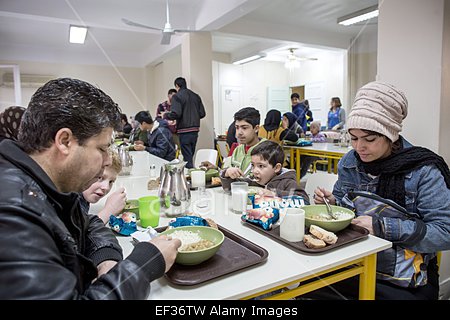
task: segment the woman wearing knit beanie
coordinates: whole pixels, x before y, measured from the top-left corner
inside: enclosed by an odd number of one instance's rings
[[[347,126],[351,139],[353,149],[342,158],[338,165],[338,178],[332,192],[318,187],[315,191],[315,203],[323,203],[322,197],[325,196],[331,203],[354,208],[357,217],[352,223],[367,228],[371,234],[392,242],[393,247],[378,254],[377,263],[377,276],[376,299],[438,299],[439,287],[439,277],[436,262],[436,252],[450,249],[450,174],[448,166],[440,156],[425,148],[412,146],[406,139],[399,135],[402,129],[402,121],[407,116],[408,106],[405,94],[391,84],[375,81],[364,86],[357,92],[353,106],[347,119]],[[358,280],[353,278],[332,287],[348,299],[358,294]]]

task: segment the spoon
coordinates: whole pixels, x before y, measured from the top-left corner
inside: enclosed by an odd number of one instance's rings
[[[327,210],[328,215],[334,220],[338,220],[337,219],[334,215],[332,211],[332,209],[327,198],[323,197],[321,198],[324,200]]]

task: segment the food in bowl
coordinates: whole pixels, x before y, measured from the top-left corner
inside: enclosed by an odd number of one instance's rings
[[[178,249],[179,252],[187,251],[196,251],[211,248],[209,247],[215,246],[213,242],[209,240],[201,238],[198,233],[190,231],[184,230],[175,230],[171,235],[172,238],[179,239],[182,244]]]
[[[175,262],[184,265],[197,265],[213,257],[220,248],[225,238],[224,234],[219,230],[211,227],[201,226],[186,226],[182,227],[172,228],[160,233],[165,235],[180,239],[182,244],[178,251],[177,257]]]
[[[131,212],[135,214],[138,220],[139,218],[139,204],[138,200],[132,199],[128,199],[130,200],[127,200],[123,210],[122,209],[122,213],[129,212]]]
[[[302,207],[305,211],[305,226],[309,228],[312,224],[320,227],[328,231],[335,232],[341,231],[347,227],[351,222],[355,216],[354,212],[349,209],[343,207],[332,205],[331,206],[333,213],[338,219],[334,219],[328,215],[327,210],[325,205],[307,205]]]

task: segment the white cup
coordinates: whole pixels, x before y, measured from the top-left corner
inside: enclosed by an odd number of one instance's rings
[[[205,187],[205,179],[206,181],[205,175],[205,171],[201,170],[193,170],[195,171],[191,171],[191,185],[193,188],[200,187]]]
[[[246,182],[232,182],[231,184],[232,206],[232,210],[237,213],[242,213],[247,209],[248,193],[248,183]]]
[[[284,217],[280,225],[280,237],[288,241],[292,242],[296,242],[303,241],[304,234],[305,228],[305,210],[298,208],[286,208]]]

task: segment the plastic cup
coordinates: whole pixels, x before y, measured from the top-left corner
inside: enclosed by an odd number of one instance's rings
[[[247,208],[248,192],[248,183],[246,182],[232,182],[231,184],[232,206],[232,211],[242,214]]]
[[[138,199],[139,205],[139,213],[141,226],[145,228],[149,226],[153,227],[157,227],[159,223],[160,213],[160,200],[158,196],[146,196]]]
[[[305,210],[298,208],[286,208],[284,217],[280,224],[280,237],[288,241],[293,242],[299,242],[303,240],[305,229]]]
[[[194,170],[190,172],[191,178],[191,185],[193,188],[204,187],[206,182],[205,171],[201,170]]]

